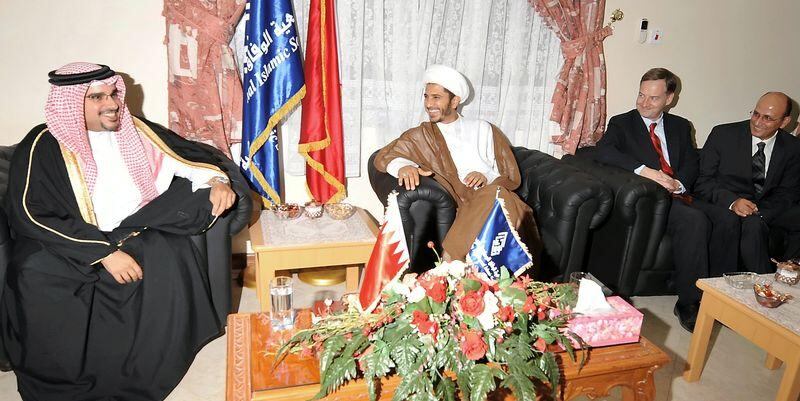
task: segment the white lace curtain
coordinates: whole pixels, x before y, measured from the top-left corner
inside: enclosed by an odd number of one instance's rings
[[[424,70],[431,64],[447,64],[464,73],[472,86],[472,95],[462,109],[462,115],[482,118],[499,126],[513,144],[552,153],[556,150],[550,142],[551,136],[558,133],[558,125],[548,120],[551,109],[550,100],[563,59],[560,50],[560,42],[525,0],[336,0],[347,177],[360,175],[362,135],[377,135],[375,142],[385,144],[399,136],[402,132],[426,119],[422,105],[423,87],[420,82]],[[303,159],[296,152],[300,126],[299,109],[283,124],[284,164],[286,173],[302,175],[305,171]],[[305,39],[309,0],[293,0],[301,38]]]

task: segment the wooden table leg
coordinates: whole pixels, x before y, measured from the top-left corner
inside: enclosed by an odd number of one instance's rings
[[[649,368],[638,369],[632,377],[635,382],[626,384],[621,386],[623,401],[651,401],[655,399],[655,384],[654,371],[661,367],[657,365]]]
[[[257,289],[257,293],[260,305],[261,311],[267,313],[271,311],[271,300],[269,292],[269,284],[275,276],[275,272],[274,267],[269,266],[268,262],[257,257],[256,264],[257,268],[256,273]]]
[[[794,354],[785,360],[786,368],[781,381],[775,401],[797,401],[800,397],[800,353],[796,350],[794,350]]]
[[[782,361],[769,353],[767,353],[764,365],[767,369],[771,370],[775,370],[781,367]]]
[[[691,382],[699,380],[706,361],[706,354],[712,330],[715,320],[711,315],[709,309],[719,307],[714,299],[710,299],[708,295],[704,294],[698,314],[687,357],[687,368],[683,376],[686,381]]]
[[[359,283],[359,273],[360,265],[355,265],[353,266],[348,266],[346,269],[346,292],[357,292]]]

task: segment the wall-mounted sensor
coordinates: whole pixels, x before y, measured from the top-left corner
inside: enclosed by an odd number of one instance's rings
[[[638,42],[643,44],[647,41],[648,37],[648,20],[645,18],[643,18],[640,23],[640,28],[638,36]]]

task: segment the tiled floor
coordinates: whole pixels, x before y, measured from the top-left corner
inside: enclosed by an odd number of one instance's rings
[[[687,383],[681,377],[691,335],[681,328],[672,314],[675,297],[634,297],[635,306],[645,314],[643,335],[669,353],[674,361],[656,372],[657,401],[675,400],[732,401],[765,401],[774,399],[784,369],[769,371],[763,367],[765,353],[725,327],[717,327],[712,338],[711,349],[707,364],[700,381],[695,383]],[[201,351],[184,379],[166,400],[170,401],[224,401],[225,387],[225,336],[209,344]],[[317,288],[300,283],[295,288],[296,307],[308,306],[315,299],[334,297],[343,292],[343,284],[335,287]],[[11,401],[20,400],[13,373],[0,373],[0,400]],[[239,300],[239,310],[243,312],[256,311],[258,307],[255,291],[246,288],[240,291],[237,287],[236,296]],[[619,390],[614,390],[606,400],[620,400]]]

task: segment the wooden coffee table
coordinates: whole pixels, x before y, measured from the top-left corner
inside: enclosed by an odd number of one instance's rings
[[[261,311],[270,311],[269,283],[275,276],[277,271],[316,268],[346,266],[346,292],[355,292],[358,288],[360,267],[368,261],[375,243],[379,227],[365,210],[358,208],[354,215],[349,218],[347,224],[358,231],[348,237],[341,233],[335,236],[314,231],[320,227],[320,223],[329,223],[329,227],[345,226],[344,223],[331,220],[327,216],[311,221],[304,217],[294,220],[279,220],[268,211],[264,211],[258,221],[250,227],[250,237],[255,256],[256,289],[260,305]],[[309,232],[304,236],[296,234],[305,228]],[[288,238],[287,233],[294,233],[294,238]]]
[[[776,397],[776,401],[797,401],[800,396],[800,318],[800,288],[775,284],[777,290],[792,293],[796,299],[775,309],[766,308],[757,304],[752,287],[745,289],[735,289],[727,285],[723,278],[699,279],[697,285],[703,292],[701,304],[687,358],[687,368],[683,377],[690,382],[699,380],[705,364],[708,345],[714,323],[718,321],[752,342],[767,352],[765,366],[769,369],[777,369],[783,361],[786,366]]]
[[[271,328],[269,313],[233,314],[228,317],[228,341],[226,395],[226,401],[278,400],[283,401],[304,401],[312,398],[319,391],[319,373],[317,360],[310,357],[302,358],[297,355],[289,355],[284,362],[275,367],[273,351],[277,348],[279,340]],[[654,371],[669,362],[670,358],[660,349],[643,337],[639,343],[591,349],[587,361],[582,369],[563,352],[558,352],[556,356],[563,373],[561,400],[569,400],[581,395],[586,395],[592,399],[608,395],[610,389],[622,385],[624,401],[651,401],[655,397]],[[330,401],[365,401],[369,399],[364,381],[355,379],[324,399]],[[382,380],[380,400],[391,400],[400,378],[393,376]],[[298,314],[297,326],[307,326],[310,319],[309,311],[303,311]],[[514,400],[509,394],[500,394],[495,399]]]

